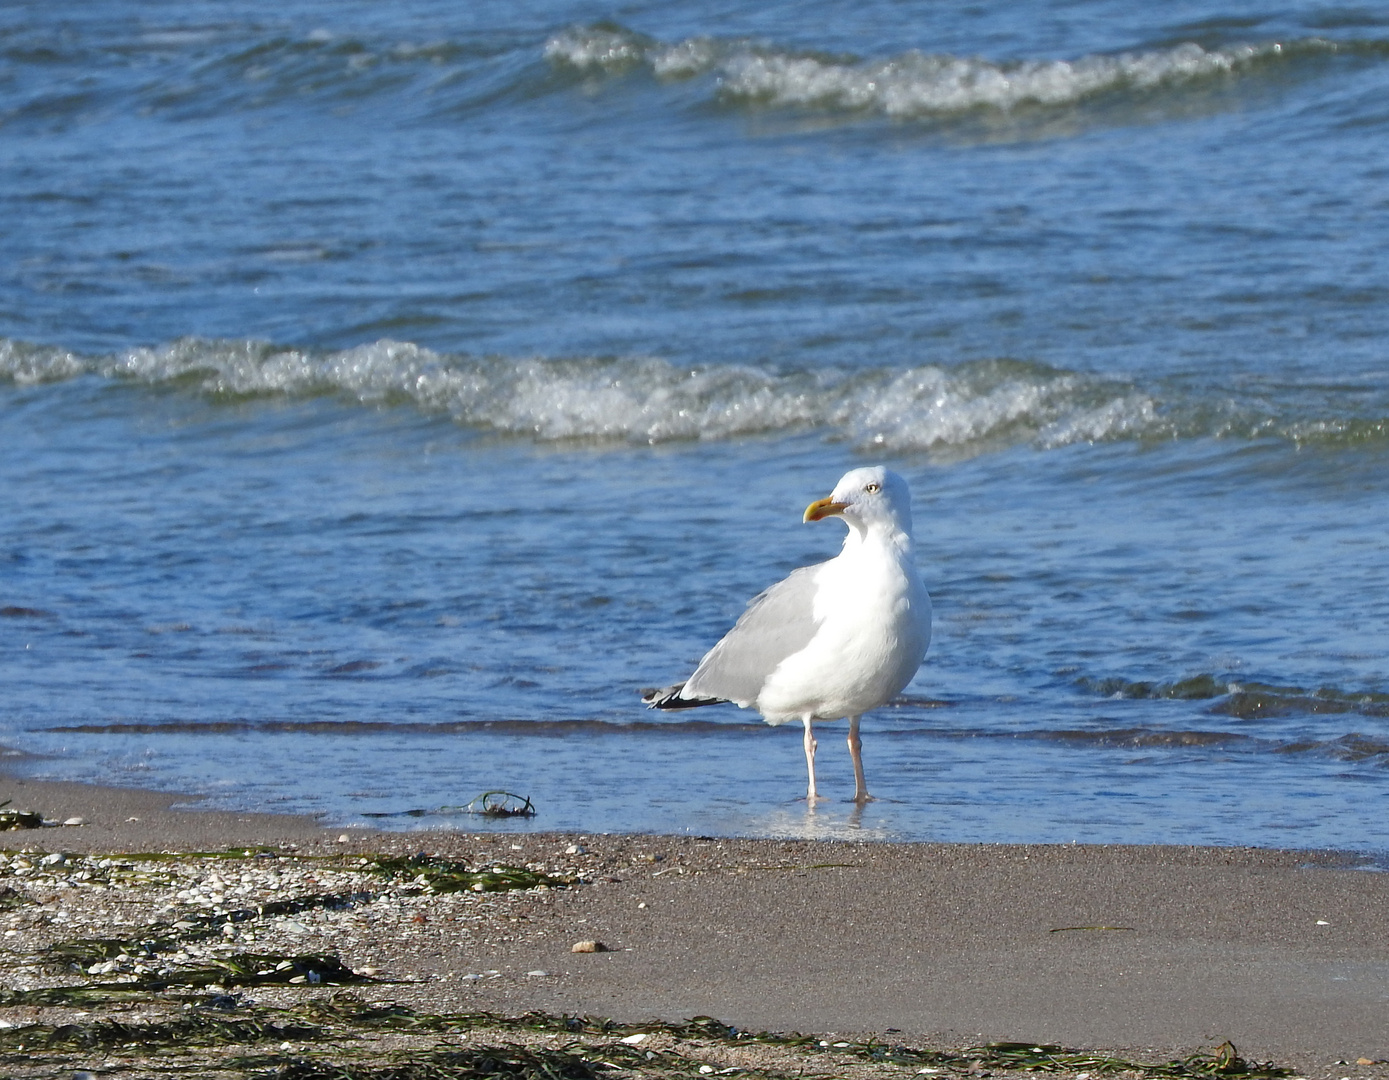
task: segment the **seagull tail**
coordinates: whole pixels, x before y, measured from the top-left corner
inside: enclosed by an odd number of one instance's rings
[[[642,700],[649,708],[665,710],[679,710],[724,703],[727,699],[702,697],[698,698],[685,698],[680,695],[686,683],[681,683],[663,688],[645,688],[641,690]]]

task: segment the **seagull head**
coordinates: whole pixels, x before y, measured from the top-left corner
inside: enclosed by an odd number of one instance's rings
[[[832,516],[842,517],[854,532],[864,533],[877,527],[911,536],[910,492],[907,484],[899,475],[882,466],[854,469],[842,477],[829,497],[815,501],[806,509],[803,520],[807,522],[820,520]]]

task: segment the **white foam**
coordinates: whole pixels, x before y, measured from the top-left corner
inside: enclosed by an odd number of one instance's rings
[[[596,26],[571,28],[551,38],[544,47],[544,56],[553,63],[561,64],[582,70],[593,69],[610,72],[625,70],[643,63],[651,44],[645,39],[622,29]]]
[[[719,97],[777,107],[803,107],[878,114],[900,118],[956,113],[983,108],[1008,111],[1024,105],[1061,106],[1077,103],[1090,96],[1114,90],[1149,90],[1237,72],[1261,61],[1286,56],[1291,50],[1279,42],[1211,49],[1187,42],[1170,48],[1112,54],[1095,54],[1073,59],[1039,59],[1007,62],[909,51],[887,59],[843,60],[779,49],[744,40],[699,37],[672,44],[654,41],[612,24],[568,29],[547,42],[544,53],[550,61],[586,71],[617,73],[645,65],[657,78],[674,79],[714,72]],[[1292,44],[1296,51],[1335,51],[1335,43],[1309,38]]]
[[[275,348],[256,342],[214,342],[187,339],[156,349],[141,348],[103,357],[85,357],[69,352],[0,341],[0,373],[23,385],[88,375],[155,384],[179,383],[215,397],[339,395],[369,405],[411,404],[427,412],[444,413],[469,426],[544,441],[589,440],[657,443],[682,440],[716,440],[811,429],[860,445],[895,450],[971,452],[993,446],[1032,442],[1040,446],[1141,436],[1159,423],[1156,402],[1125,384],[1017,362],[989,361],[948,368],[930,365],[904,369],[785,371],[751,365],[684,368],[654,357],[560,359],[451,356],[406,343],[383,341],[342,351],[316,352]]]
[[[720,47],[712,38],[701,37],[687,40],[676,45],[648,50],[647,56],[656,75],[664,79],[688,78],[712,69],[718,61]]]
[[[895,117],[960,112],[985,107],[1007,111],[1024,104],[1067,105],[1107,90],[1144,89],[1227,73],[1251,63],[1275,48],[1249,46],[1209,51],[1190,43],[1166,50],[1114,56],[1093,55],[1073,61],[1055,60],[1000,64],[982,59],[909,53],[887,61],[847,64],[778,55],[742,55],[725,64],[720,88],[726,96],[752,99],[778,106],[811,106],[856,111],[873,111]]]

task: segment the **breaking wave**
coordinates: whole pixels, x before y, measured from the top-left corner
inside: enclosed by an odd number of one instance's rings
[[[1206,437],[1279,438],[1302,445],[1389,444],[1389,417],[1304,416],[1296,401],[1271,405],[1265,396],[1190,398],[1179,387],[1168,394],[1124,380],[1006,359],[896,368],[798,370],[759,365],[683,367],[657,357],[517,358],[440,353],[413,344],[383,341],[343,350],[291,349],[258,342],[185,339],[159,347],[92,356],[0,338],[0,378],[22,386],[91,377],[190,391],[218,400],[332,396],[370,406],[411,406],[485,432],[549,442],[572,440],[653,443],[812,432],[868,449],[973,454],[1022,444],[1047,449],[1088,442]]]
[[[1126,385],[1033,364],[996,360],[948,368],[930,365],[907,369],[787,371],[752,365],[685,368],[650,357],[523,359],[441,354],[415,345],[384,341],[340,351],[285,350],[260,343],[191,340],[97,357],[8,341],[0,342],[0,375],[21,384],[70,380],[84,375],[184,388],[221,398],[336,395],[373,405],[412,404],[430,413],[445,413],[466,426],[548,442],[575,439],[648,442],[719,439],[802,430],[821,430],[859,444],[899,449],[937,449],[991,442],[1055,445],[1138,433],[1153,420],[1154,402]]]
[[[748,41],[699,37],[668,45],[609,22],[568,29],[547,41],[544,54],[557,67],[590,74],[616,75],[643,69],[665,82],[713,74],[718,97],[727,103],[880,115],[898,119],[940,117],[986,110],[1006,112],[1028,106],[1059,108],[1116,93],[1146,95],[1160,90],[1193,87],[1271,67],[1343,53],[1381,53],[1380,42],[1335,42],[1320,38],[1207,48],[1192,42],[1148,50],[1062,59],[995,61],[983,58],[909,51],[881,60],[785,50]]]
[[[1314,71],[1328,58],[1354,58],[1373,63],[1389,58],[1389,43],[1373,39],[1336,40],[1312,36],[1280,41],[1204,46],[1194,42],[1071,58],[996,59],[908,50],[880,58],[789,48],[751,39],[700,36],[667,43],[608,21],[555,32],[542,44],[520,32],[417,41],[316,29],[301,35],[241,30],[233,26],[158,31],[119,26],[101,48],[29,30],[6,41],[0,55],[17,68],[43,72],[38,91],[0,105],[0,126],[31,124],[44,128],[131,110],[182,117],[300,106],[307,101],[334,108],[383,107],[396,119],[449,116],[534,100],[590,81],[642,72],[666,86],[697,80],[695,95],[734,107],[801,109],[847,116],[869,115],[917,121],[984,113],[1009,114],[1032,108],[1055,110],[1115,99],[1149,104],[1160,95],[1182,95],[1268,72]],[[107,78],[104,49],[121,58],[119,81]],[[72,77],[52,80],[53,72],[66,70]]]

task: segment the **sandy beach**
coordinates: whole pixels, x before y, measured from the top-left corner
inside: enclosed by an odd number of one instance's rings
[[[1233,1043],[1243,1057],[1319,1077],[1389,1077],[1389,877],[1344,854],[1209,848],[891,844],[636,836],[326,830],[310,819],[176,809],[173,795],[11,779],[0,784],[0,797],[53,823],[80,818],[84,823],[9,832],[0,882],[17,893],[4,912],[3,983],[12,991],[148,975],[175,960],[118,954],[107,968],[45,966],[44,951],[58,942],[118,937],[134,925],[213,926],[212,945],[181,948],[182,963],[227,952],[333,954],[351,970],[391,982],[356,988],[364,996],[427,1011],[591,1015],[631,1024],[711,1016],[744,1030],[805,1033],[943,1048],[1016,1040],[1111,1052],[1132,1061],[1167,1061]],[[526,868],[565,886],[433,893],[406,875],[387,885],[370,860],[423,854],[455,866]],[[224,852],[237,858],[171,860],[161,864],[108,858],[117,853]],[[13,1002],[2,1013],[11,1026],[71,1019]],[[318,890],[347,900],[293,910],[282,902]],[[330,991],[308,985],[259,989],[254,997],[321,995]],[[574,953],[579,941],[600,941],[603,952]]]

